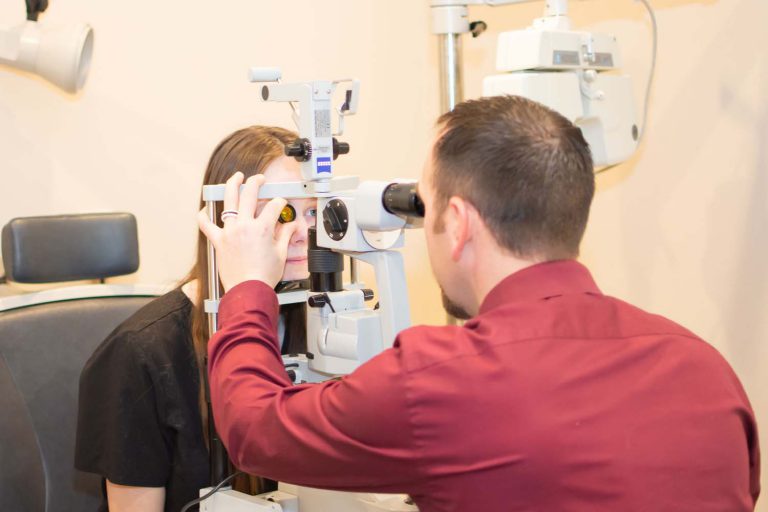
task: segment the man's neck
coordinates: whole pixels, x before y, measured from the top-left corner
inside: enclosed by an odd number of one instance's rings
[[[472,290],[475,302],[474,314],[476,314],[488,294],[494,288],[503,280],[509,276],[524,269],[542,262],[535,259],[525,259],[519,258],[499,249],[495,251],[487,251],[482,258],[479,258],[473,270],[472,282],[470,286]]]

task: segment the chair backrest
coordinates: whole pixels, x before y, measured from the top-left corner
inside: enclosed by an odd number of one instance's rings
[[[79,375],[86,361],[101,341],[121,322],[162,291],[160,287],[125,285],[89,285],[68,287],[0,298],[0,412],[0,504],[3,510],[40,512],[97,510],[101,493],[101,477],[74,470],[74,455]],[[102,215],[103,222],[94,222],[93,216],[82,219],[95,234],[89,236],[85,225],[77,227],[78,219],[71,216],[50,218],[50,224],[34,218],[34,235],[27,229],[20,230],[7,226],[3,231],[3,258],[7,274],[12,279],[39,283],[47,280],[98,279],[113,275],[115,268],[134,271],[138,265],[137,247],[130,247],[125,251],[101,251],[111,260],[93,265],[96,257],[92,252],[102,250],[92,240],[100,238],[104,244],[132,237],[135,246],[135,221],[127,223],[123,213],[120,219]],[[39,238],[69,229],[69,237],[55,237],[55,245]],[[24,255],[25,248],[34,252],[35,266]],[[92,241],[75,247],[81,235]],[[47,245],[50,252],[46,259],[43,249]],[[120,232],[126,228],[134,233]]]
[[[100,493],[100,477],[75,471],[74,454],[79,374],[87,359],[110,331],[150,299],[145,297],[110,297],[37,304],[0,313],[0,410],[4,411],[0,424],[0,500],[4,510],[40,511],[97,510]]]
[[[16,218],[4,226],[2,232],[2,257],[7,278],[20,283],[45,283],[98,279],[134,273],[139,267],[137,225],[135,217],[128,213],[96,213],[87,214]]]

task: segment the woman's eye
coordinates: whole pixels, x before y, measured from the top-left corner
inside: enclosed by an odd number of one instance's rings
[[[313,208],[308,210],[307,209],[306,215],[312,217],[316,217],[317,215],[317,210]]]

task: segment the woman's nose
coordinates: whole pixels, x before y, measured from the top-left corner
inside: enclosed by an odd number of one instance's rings
[[[306,243],[308,236],[308,231],[309,225],[305,216],[300,215],[293,221],[298,223],[298,227],[292,236],[290,242],[293,245],[301,244],[302,243]]]

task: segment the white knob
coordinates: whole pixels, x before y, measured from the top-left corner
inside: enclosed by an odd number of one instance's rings
[[[281,79],[282,75],[280,68],[270,67],[252,67],[249,71],[249,82],[275,82]]]

